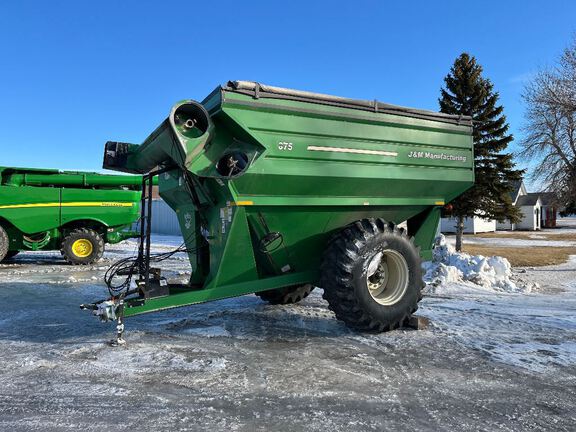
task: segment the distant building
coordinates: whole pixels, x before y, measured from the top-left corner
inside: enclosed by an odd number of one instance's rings
[[[522,211],[522,220],[516,224],[509,221],[499,222],[489,219],[484,219],[480,217],[469,218],[465,218],[464,223],[464,233],[468,233],[473,234],[485,232],[492,232],[498,230],[539,230],[542,228],[550,228],[556,226],[556,220],[557,208],[555,204],[555,194],[548,192],[542,192],[528,193],[524,184],[522,181],[514,182],[514,185],[511,195],[512,203]],[[456,218],[442,218],[440,226],[441,232],[446,233],[456,233]]]
[[[544,192],[539,194],[542,201],[541,214],[541,227],[546,228],[556,228],[556,220],[558,209],[556,201],[557,201],[555,194],[550,192]]]
[[[173,209],[163,200],[158,198],[152,200],[152,217],[151,232],[155,234],[172,235],[181,235],[181,231],[177,215]]]
[[[524,196],[527,195],[527,191],[523,182],[522,181],[518,181],[513,183],[513,189],[510,194],[513,205],[517,205],[518,200],[520,196]],[[517,229],[517,226],[509,221],[503,222],[497,222],[496,230],[513,230]]]
[[[541,229],[541,213],[542,201],[539,193],[528,193],[528,194],[519,196],[516,202],[516,207],[519,207],[522,213],[522,218],[520,222],[516,224],[515,229],[524,230],[537,230]]]
[[[474,234],[486,232],[492,232],[496,231],[496,221],[489,219],[485,219],[478,217],[471,218],[464,218],[464,233]],[[440,230],[444,233],[455,233],[456,229],[457,219],[452,217],[441,218]]]
[[[521,209],[522,215],[522,220],[517,224],[513,224],[509,221],[501,223],[497,223],[497,230],[538,230],[542,228],[550,228],[556,226],[556,220],[557,208],[555,205],[555,194],[548,192],[542,192],[528,193],[523,182],[519,181],[514,186],[511,196],[513,204]]]

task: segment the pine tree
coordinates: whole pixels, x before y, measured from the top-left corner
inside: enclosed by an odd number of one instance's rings
[[[445,88],[441,88],[441,95],[439,99],[440,109],[442,113],[472,116],[473,128],[475,183],[473,187],[451,203],[451,215],[457,219],[457,230],[456,249],[461,252],[464,218],[477,216],[502,222],[509,220],[514,223],[520,220],[520,211],[512,203],[511,194],[515,182],[522,180],[523,170],[516,170],[511,153],[503,153],[514,137],[508,133],[509,126],[503,113],[503,107],[498,104],[499,96],[490,80],[482,76],[482,68],[473,57],[464,52],[455,61],[449,73],[445,78]]]

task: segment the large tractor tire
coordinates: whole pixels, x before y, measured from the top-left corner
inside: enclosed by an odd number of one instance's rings
[[[66,235],[62,243],[61,252],[65,259],[70,263],[76,265],[80,265],[91,264],[97,261],[102,257],[104,250],[104,242],[100,234],[91,229],[81,228],[72,231]]]
[[[315,287],[309,283],[304,285],[300,285],[290,286],[278,289],[254,293],[263,300],[271,304],[288,304],[297,303],[308,296]]]
[[[381,219],[363,219],[345,228],[330,243],[325,252],[321,266],[320,285],[324,290],[323,296],[338,319],[342,320],[350,327],[359,331],[378,332],[393,330],[402,325],[417,309],[423,286],[420,253],[414,245],[413,240],[407,237],[405,231],[387,223]]]
[[[7,233],[4,228],[0,225],[0,262],[2,262],[7,256],[9,252],[8,247],[9,249],[9,238]]]

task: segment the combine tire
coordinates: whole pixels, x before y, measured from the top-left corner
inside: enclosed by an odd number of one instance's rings
[[[84,228],[76,229],[67,234],[62,243],[61,253],[68,262],[75,265],[91,264],[98,260],[102,257],[104,250],[104,242],[101,236],[95,230]]]
[[[271,304],[288,304],[297,303],[308,296],[314,288],[314,286],[310,284],[291,286],[278,289],[254,293],[263,300]]]
[[[9,246],[9,238],[5,230],[1,225],[0,228],[0,262],[4,260],[9,252],[8,250]]]
[[[359,331],[378,332],[393,330],[402,325],[417,309],[423,285],[419,252],[404,231],[386,223],[381,219],[363,219],[347,227],[334,238],[325,252],[321,266],[321,281],[320,286],[324,288],[324,298],[338,319],[342,320],[350,327]]]

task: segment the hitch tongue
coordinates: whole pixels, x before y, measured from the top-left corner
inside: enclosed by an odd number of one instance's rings
[[[117,311],[120,306],[113,300],[107,300],[98,303],[88,304],[81,304],[80,307],[83,310],[91,310],[93,315],[97,316],[102,322],[115,321],[118,317]]]
[[[116,347],[125,345],[127,343],[123,337],[125,328],[123,320],[124,310],[124,301],[122,297],[117,301],[112,299],[90,304],[81,304],[80,307],[83,310],[91,310],[93,315],[97,316],[102,322],[117,321],[116,330],[116,338],[110,341],[109,345]]]

